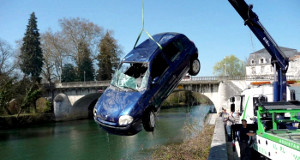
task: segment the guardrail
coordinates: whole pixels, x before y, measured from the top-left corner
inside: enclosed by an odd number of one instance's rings
[[[274,80],[274,75],[257,75],[253,76],[212,76],[196,77],[191,77],[188,79],[184,79],[186,82],[186,80],[199,81],[207,81],[212,80],[210,81],[223,80],[247,80],[251,81],[268,80]],[[300,76],[286,76],[287,78],[287,80],[300,80]]]
[[[104,86],[108,86],[110,84],[110,80],[106,80],[108,81],[93,81],[77,82],[67,82],[59,83],[55,83],[55,88],[71,88],[86,87],[93,87],[98,86],[96,87]]]

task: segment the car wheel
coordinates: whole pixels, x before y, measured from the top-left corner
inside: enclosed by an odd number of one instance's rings
[[[143,115],[142,121],[144,129],[148,132],[152,132],[154,131],[155,123],[155,115],[154,110],[150,107],[146,109]]]
[[[200,67],[200,61],[196,58],[192,60],[190,66],[189,74],[193,76],[197,75],[199,73],[201,65]]]

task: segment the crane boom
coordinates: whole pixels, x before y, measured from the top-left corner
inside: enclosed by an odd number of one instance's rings
[[[287,85],[286,80],[286,74],[288,67],[289,62],[287,57],[285,56],[271,36],[263,26],[260,22],[258,17],[255,12],[252,11],[253,6],[252,5],[248,5],[244,0],[228,0],[231,4],[243,19],[244,21],[244,25],[247,25],[250,29],[255,35],[265,48],[270,54],[272,58],[271,59],[271,63],[274,67],[274,76],[273,89],[274,87],[273,98],[274,102],[281,101],[286,101],[286,89]]]

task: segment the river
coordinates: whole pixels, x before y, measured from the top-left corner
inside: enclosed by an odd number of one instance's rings
[[[142,159],[149,158],[154,150],[159,146],[169,144],[180,143],[189,137],[193,136],[196,131],[202,130],[204,118],[208,112],[211,106],[201,105],[200,106],[173,108],[161,110],[158,117],[156,127],[154,132],[150,133],[143,131],[133,136],[120,136],[108,134],[100,128],[97,125],[93,120],[84,120],[65,122],[47,124],[39,126],[22,129],[0,130],[0,159],[5,160],[68,160],[66,159],[79,160],[83,159],[90,160],[98,159],[96,160],[135,159]]]

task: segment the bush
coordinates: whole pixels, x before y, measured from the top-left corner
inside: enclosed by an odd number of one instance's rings
[[[174,144],[160,147],[155,150],[152,156],[153,159],[158,159],[165,160],[170,159],[174,160],[191,159],[205,160],[208,159],[211,143],[214,130],[214,125],[207,125],[205,126],[204,126],[202,131],[196,136],[186,141],[181,144]]]
[[[46,98],[43,97],[39,98],[36,102],[37,112],[40,113],[49,113],[51,110],[51,104]]]

